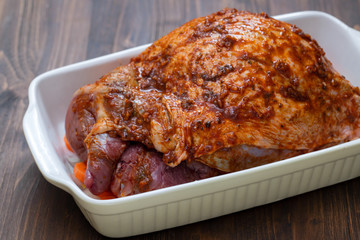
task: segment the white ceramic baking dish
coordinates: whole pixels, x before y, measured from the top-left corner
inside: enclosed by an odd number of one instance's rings
[[[109,200],[100,200],[92,198],[76,185],[72,178],[72,171],[66,156],[66,149],[63,141],[64,133],[64,116],[74,91],[85,84],[93,82],[105,73],[119,65],[127,63],[130,58],[140,53],[146,45],[68,66],[45,73],[34,79],[29,88],[29,105],[23,120],[23,127],[25,135],[37,165],[43,175],[49,182],[71,194],[87,219],[98,232],[109,237],[121,237],[135,235],[183,225],[227,214],[279,200],[360,176],[360,139],[326,149],[270,164],[221,176],[127,197]],[[295,24],[314,37],[324,49],[337,70],[356,86],[360,86],[360,32],[356,31],[330,15],[320,12],[309,11],[282,15],[275,18]]]

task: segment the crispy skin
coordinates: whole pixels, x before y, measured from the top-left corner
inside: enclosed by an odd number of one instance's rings
[[[85,95],[94,97],[91,103],[96,122],[86,136],[85,143],[90,150],[91,139],[100,133],[115,132],[124,141],[133,141],[140,142],[163,153],[163,161],[170,166],[175,166],[185,160],[197,160],[209,166],[228,172],[234,171],[282,159],[354,139],[360,136],[360,127],[359,120],[360,104],[359,89],[351,86],[349,82],[335,70],[316,41],[295,26],[271,18],[265,14],[256,14],[229,9],[225,9],[211,15],[195,19],[183,25],[157,41],[127,65],[119,67],[93,84],[81,88],[75,95],[72,106],[81,106],[75,103]],[[74,121],[86,121],[75,117],[77,112],[85,110],[78,107],[73,107],[68,118]],[[75,135],[69,130],[66,135]]]

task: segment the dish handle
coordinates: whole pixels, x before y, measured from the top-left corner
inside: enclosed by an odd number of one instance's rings
[[[49,142],[43,140],[47,139],[41,127],[40,128],[41,122],[38,111],[34,105],[30,105],[27,110],[24,116],[23,121],[23,130],[29,147],[37,165],[42,174],[48,181],[61,188],[64,189],[62,182],[63,181],[61,177],[62,173],[60,172],[62,168],[58,166],[56,161],[48,161],[52,158],[57,155],[53,152],[55,151]]]

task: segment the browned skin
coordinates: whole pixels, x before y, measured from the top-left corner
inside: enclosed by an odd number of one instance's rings
[[[97,134],[113,131],[124,141],[137,141],[164,154],[163,159],[169,166],[175,166],[184,160],[198,160],[208,165],[228,172],[258,165],[322,148],[357,138],[360,134],[359,114],[360,110],[359,89],[352,87],[346,79],[335,71],[316,41],[295,26],[271,18],[264,14],[255,14],[226,9],[211,15],[195,19],[176,29],[156,42],[127,65],[119,67],[93,84],[82,88],[75,94],[74,103],[85,94],[95,96],[90,109],[95,109],[94,113],[96,122],[84,142],[88,143]],[[73,107],[72,112],[84,110]],[[68,131],[68,135],[74,134]]]

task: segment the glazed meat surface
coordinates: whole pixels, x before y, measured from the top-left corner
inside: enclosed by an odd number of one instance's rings
[[[231,172],[287,158],[351,140],[360,136],[360,91],[335,70],[316,41],[295,26],[274,19],[264,14],[256,14],[228,9],[210,15],[192,20],[155,42],[127,65],[118,67],[94,83],[83,87],[75,93],[66,117],[66,134],[71,145],[80,157],[91,166],[85,185],[90,188],[94,184],[98,185],[96,192],[100,192],[107,188],[110,180],[102,181],[98,172],[103,171],[108,177],[113,174],[117,162],[127,147],[140,143],[157,154],[167,166],[175,167],[184,161],[195,161],[224,172]],[[118,146],[115,151],[112,146]]]

